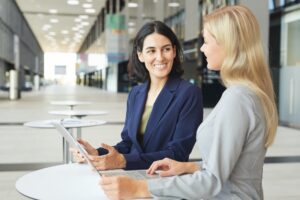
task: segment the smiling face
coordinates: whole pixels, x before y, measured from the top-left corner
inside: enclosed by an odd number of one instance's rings
[[[225,53],[223,48],[219,45],[214,37],[204,28],[203,34],[204,40],[204,42],[201,48],[199,49],[205,54],[207,61],[207,65],[208,69],[212,70],[217,71],[221,70],[221,67],[223,63],[225,57]]]
[[[173,61],[176,55],[176,49],[168,38],[160,34],[156,33],[152,33],[146,37],[143,43],[143,48],[141,52],[138,52],[138,57],[140,61],[144,63],[149,73],[151,81],[152,80],[156,79],[161,80],[166,80],[172,69],[173,63]]]

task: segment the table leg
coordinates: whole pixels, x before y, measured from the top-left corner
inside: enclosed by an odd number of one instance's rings
[[[67,141],[63,138],[63,162],[67,164],[68,164],[70,160],[69,151],[69,145]]]
[[[77,127],[77,132],[76,139],[81,138],[81,127],[79,127],[78,129]]]
[[[69,148],[70,148],[69,144],[63,137],[63,162],[67,164],[73,163],[72,162],[72,153],[71,153]],[[72,129],[67,129],[70,133],[72,136],[73,137]]]

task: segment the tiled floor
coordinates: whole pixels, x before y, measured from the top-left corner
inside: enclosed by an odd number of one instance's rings
[[[88,140],[95,146],[103,142],[113,144],[119,140],[120,136],[119,134],[122,128],[125,114],[127,94],[119,94],[102,91],[94,88],[75,87],[49,86],[37,92],[22,93],[22,99],[15,101],[8,101],[8,93],[0,91],[0,169],[6,163],[39,163],[58,162],[62,161],[62,143],[60,135],[53,129],[37,129],[25,127],[21,125],[22,123],[35,120],[57,119],[61,117],[48,114],[49,110],[65,110],[69,108],[65,107],[50,105],[50,101],[67,100],[73,100],[92,101],[92,105],[86,105],[78,106],[77,109],[104,110],[110,112],[106,115],[89,117],[86,119],[102,119],[111,122],[106,125],[82,129],[83,137]],[[287,163],[265,164],[264,169],[264,178],[263,182],[265,197],[266,200],[300,200],[300,162],[297,163]],[[300,156],[300,130],[291,129],[286,127],[279,127],[275,143],[268,151],[267,156]],[[28,199],[17,192],[14,185],[17,179],[30,171],[0,171],[0,200],[19,200]],[[196,147],[192,153],[191,158],[198,158],[198,152]],[[210,109],[205,109],[205,115],[209,114]]]

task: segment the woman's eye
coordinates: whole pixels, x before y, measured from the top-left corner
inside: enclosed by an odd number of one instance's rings
[[[147,53],[154,53],[156,51],[152,50],[148,50]]]

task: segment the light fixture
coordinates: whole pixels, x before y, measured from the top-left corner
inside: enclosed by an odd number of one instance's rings
[[[86,3],[81,6],[84,8],[92,8],[94,6],[92,4]]]
[[[70,32],[67,30],[62,30],[61,33],[64,34],[68,34]]]
[[[83,26],[87,26],[91,23],[87,22],[81,22],[81,25]]]
[[[181,5],[177,2],[169,2],[168,5],[170,7],[179,7]]]
[[[86,11],[84,12],[89,13],[95,13],[96,12],[95,9],[89,8],[84,10]]]
[[[57,9],[49,9],[49,13],[54,14],[56,14],[58,12]]]
[[[131,27],[135,26],[135,22],[128,22],[128,26]]]
[[[88,19],[90,17],[87,15],[80,15],[79,18],[84,19]]]
[[[55,18],[53,18],[49,20],[51,21],[49,22],[54,23],[58,23],[59,20]]]
[[[69,0],[66,2],[70,5],[78,5],[79,3],[79,1],[77,0]]]
[[[128,7],[130,8],[134,8],[138,7],[138,4],[133,2],[128,2]]]

